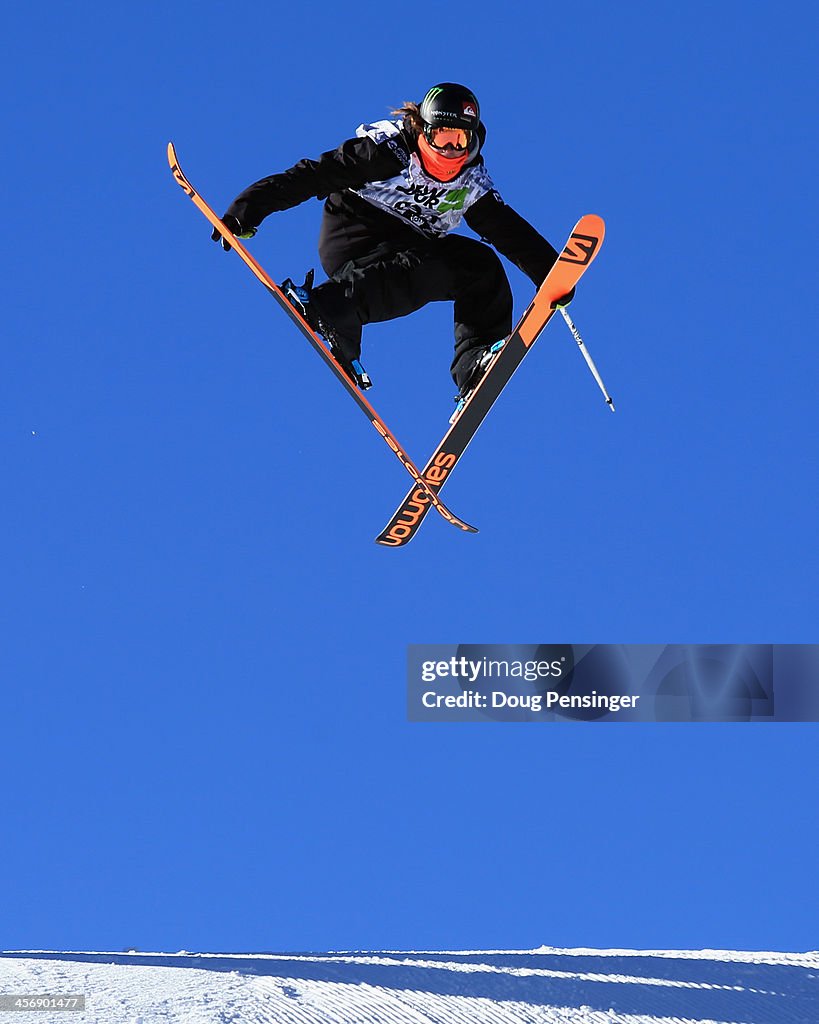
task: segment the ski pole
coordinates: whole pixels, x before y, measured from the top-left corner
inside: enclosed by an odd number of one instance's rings
[[[577,328],[564,307],[560,311],[578,346],[585,359],[611,410],[615,411],[613,401],[606,388],[594,363],[585,346],[582,338]]]

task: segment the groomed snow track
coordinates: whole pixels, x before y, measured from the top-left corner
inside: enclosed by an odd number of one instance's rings
[[[21,951],[0,953],[0,994],[85,994],[86,1012],[14,1012],[14,1024],[79,1021],[100,1024],[373,1024],[706,1024],[817,1024],[819,1020],[819,953],[767,953],[712,951],[644,951],[543,948],[531,951],[286,954],[172,954]]]

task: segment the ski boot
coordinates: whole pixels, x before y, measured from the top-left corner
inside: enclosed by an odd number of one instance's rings
[[[358,359],[349,360],[344,356],[338,343],[336,333],[332,327],[321,320],[311,308],[311,298],[314,276],[314,269],[307,272],[303,285],[298,286],[289,278],[282,282],[281,289],[287,299],[309,324],[328,344],[333,357],[345,373],[359,389],[366,390],[373,386],[371,379]]]
[[[505,344],[506,339],[502,339],[487,347],[481,354],[476,362],[470,375],[455,397],[456,407],[449,421],[451,425],[455,422],[494,360]]]

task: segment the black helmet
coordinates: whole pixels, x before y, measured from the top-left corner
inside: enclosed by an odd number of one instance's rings
[[[478,127],[480,123],[480,108],[475,96],[467,87],[453,83],[441,83],[431,88],[426,94],[419,107],[425,137],[432,145],[436,145],[435,138],[437,129],[460,129],[466,133],[466,147],[472,154],[479,145]]]
[[[476,131],[480,120],[480,111],[478,102],[474,94],[464,86],[452,83],[442,83],[430,89],[420,105],[420,115],[425,124],[434,127],[456,127]]]

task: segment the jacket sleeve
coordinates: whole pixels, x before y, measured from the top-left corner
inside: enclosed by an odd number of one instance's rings
[[[495,190],[486,193],[465,212],[465,220],[469,227],[492,245],[532,280],[536,287],[540,285],[557,259],[559,254],[550,243],[513,209],[504,202]]]
[[[370,181],[389,179],[399,173],[402,167],[402,148],[395,142],[376,143],[368,137],[349,139],[336,149],[323,153],[317,160],[303,159],[286,171],[264,178],[245,189],[232,203],[226,213],[236,217],[244,227],[257,227],[268,214],[291,208],[313,197],[325,198],[332,193],[348,188],[357,188]]]

